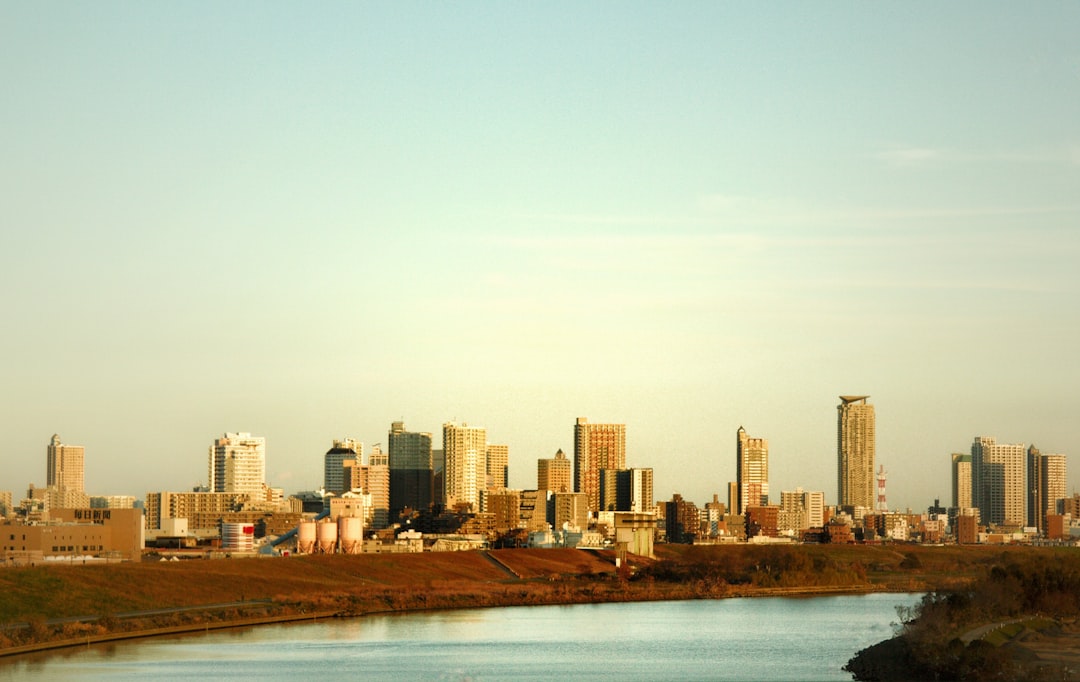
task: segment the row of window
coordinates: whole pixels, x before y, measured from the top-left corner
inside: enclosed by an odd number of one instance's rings
[[[52,546],[52,552],[71,552],[76,550],[77,546]],[[100,545],[96,546],[91,545],[89,546],[85,545],[81,547],[81,552],[94,551],[102,551],[104,547]]]

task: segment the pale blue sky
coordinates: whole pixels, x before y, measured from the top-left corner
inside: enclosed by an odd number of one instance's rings
[[[574,418],[627,423],[629,465],[654,467],[658,499],[677,491],[702,504],[734,478],[735,429],[771,440],[771,489],[819,489],[836,502],[836,396],[868,393],[878,412],[878,459],[888,470],[892,506],[922,508],[949,495],[949,455],[982,434],[1070,455],[1070,493],[1080,480],[1080,367],[1075,356],[1080,323],[1080,6],[1075,3],[590,3],[320,4],[316,9],[283,3],[0,3],[1,281],[0,490],[45,483],[45,450],[52,433],[87,448],[87,487],[95,494],[138,494],[205,481],[207,445],[227,429],[266,436],[269,480],[291,492],[320,484],[322,455],[335,437],[382,443],[392,420],[438,435],[447,419],[485,426],[491,441],[510,445],[512,486],[534,487],[536,458],[571,449]]]

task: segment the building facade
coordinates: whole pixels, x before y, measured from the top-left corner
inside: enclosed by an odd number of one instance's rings
[[[572,466],[570,461],[561,448],[559,449],[553,458],[548,459],[542,458],[537,460],[537,489],[555,492],[573,492]]]
[[[958,453],[952,453],[952,508],[964,509],[973,507],[972,482],[972,459],[970,454]]]
[[[1019,528],[1026,524],[1025,466],[1026,446],[1022,444],[1009,444],[997,443],[995,437],[975,437],[971,448],[972,464],[972,484],[975,506],[979,509],[981,521],[987,524]]]
[[[443,425],[443,448],[445,460],[444,480],[446,505],[449,509],[459,505],[469,505],[474,512],[481,512],[481,492],[486,490],[487,470],[487,449],[486,430],[481,427],[470,427],[466,424],[448,422]]]
[[[346,438],[339,440],[333,440],[331,448],[324,455],[324,491],[338,495],[346,491],[342,463],[347,460],[363,460],[363,443],[350,438]]]
[[[875,476],[874,472],[876,444],[874,406],[867,403],[868,396],[840,396],[841,402],[838,406],[837,446],[838,456],[838,486],[840,506],[862,507],[869,510],[874,508],[876,497]]]
[[[508,485],[509,446],[504,444],[488,444],[486,456],[486,489],[490,491],[505,489]]]
[[[394,521],[390,514],[390,468],[384,464],[363,464],[357,460],[346,460],[343,464],[343,470],[345,481],[349,488],[349,492],[361,491],[370,498],[366,520],[366,525],[371,528],[377,530],[385,528]]]
[[[575,491],[586,494],[590,512],[601,510],[600,497],[600,471],[604,469],[625,469],[626,455],[626,424],[590,424],[587,418],[577,418],[574,429],[574,441],[575,445],[574,458]]]
[[[1027,480],[1028,490],[1027,525],[1036,528],[1044,536],[1047,532],[1047,515],[1055,515],[1060,513],[1059,502],[1066,498],[1066,457],[1061,454],[1043,454],[1032,445],[1027,452]]]
[[[231,493],[248,493],[254,496],[262,496],[265,485],[265,438],[253,436],[248,432],[228,433],[216,440],[209,450],[208,483],[210,492]]]
[[[737,482],[739,493],[738,505],[735,513],[744,514],[748,506],[767,505],[769,499],[768,476],[768,440],[764,438],[750,438],[741,425],[737,432]]]
[[[434,471],[432,453],[432,438],[430,433],[406,431],[403,421],[392,422],[388,437],[388,458],[390,481],[390,513],[395,518],[405,509],[417,511],[429,509],[435,501],[434,488]]]
[[[54,434],[47,449],[47,486],[77,492],[85,492],[85,450],[83,446],[63,444],[58,434]]]

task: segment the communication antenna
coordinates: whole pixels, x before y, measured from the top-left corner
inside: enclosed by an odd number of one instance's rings
[[[879,465],[879,470],[876,477],[877,479],[877,500],[876,511],[883,513],[887,512],[888,508],[886,500],[886,472],[883,465]]]

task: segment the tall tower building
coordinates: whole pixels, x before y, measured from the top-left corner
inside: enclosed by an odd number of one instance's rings
[[[958,509],[969,509],[974,507],[972,484],[972,458],[970,454],[958,453],[952,453],[952,507]]]
[[[653,468],[631,468],[629,472],[631,477],[631,488],[630,511],[640,513],[653,512],[654,505]]]
[[[386,528],[391,522],[389,506],[390,502],[390,473],[388,465],[384,463],[379,464],[373,463],[364,464],[357,460],[344,460],[343,465],[343,471],[346,484],[349,490],[362,490],[365,495],[369,496],[370,504],[366,511],[366,519],[371,528],[378,529]]]
[[[537,490],[549,490],[553,492],[573,492],[571,462],[560,448],[553,458],[547,459],[542,458],[537,460]]]
[[[1058,501],[1066,497],[1066,455],[1056,454],[1042,454],[1032,445],[1027,451],[1028,463],[1028,492],[1027,525],[1036,527],[1041,534],[1045,534],[1047,529],[1046,522],[1046,514],[1058,514]]]
[[[837,433],[839,505],[861,507],[870,510],[874,509],[876,497],[875,476],[875,417],[874,406],[867,403],[868,396],[840,396],[841,402],[838,406],[838,429]]]
[[[74,492],[84,492],[84,446],[68,445],[62,443],[59,436],[54,434],[47,449],[47,486]]]
[[[323,486],[326,492],[330,492],[339,495],[347,490],[344,475],[343,462],[347,460],[354,460],[358,462],[362,460],[363,444],[351,438],[346,438],[339,440],[333,440],[331,449],[327,451],[324,457],[324,482]]]
[[[585,493],[589,511],[600,511],[600,470],[605,469],[624,469],[626,457],[626,428],[624,424],[591,424],[583,417],[576,420],[574,432],[575,451],[574,456],[575,492]]]
[[[445,460],[444,479],[446,506],[450,508],[463,503],[469,504],[474,512],[481,511],[481,492],[486,490],[487,467],[486,458],[487,452],[486,429],[479,427],[470,427],[466,424],[448,422],[443,425],[443,447]]]
[[[509,446],[504,444],[489,444],[487,448],[486,467],[486,490],[500,490],[508,487]]]
[[[259,498],[264,494],[265,478],[265,438],[253,436],[248,432],[227,433],[210,447],[208,473],[210,492],[249,493]]]
[[[975,437],[972,447],[972,483],[975,506],[980,510],[980,519],[987,524],[1022,527],[1026,520],[1025,458],[1026,450],[1025,444],[999,444],[994,437]]]
[[[430,432],[406,432],[403,421],[394,421],[388,434],[389,492],[389,504],[391,516],[395,520],[402,510],[406,508],[418,511],[427,510],[434,502],[434,471],[432,457],[432,438]]]
[[[739,493],[739,503],[734,513],[742,515],[749,506],[767,505],[769,497],[768,480],[768,439],[749,437],[741,425],[737,432],[737,481]]]

